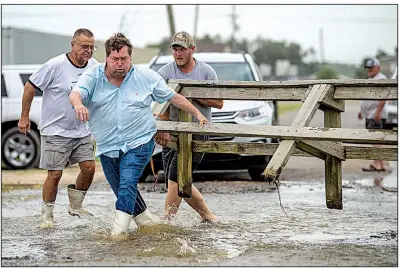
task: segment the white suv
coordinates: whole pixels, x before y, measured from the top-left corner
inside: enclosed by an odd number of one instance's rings
[[[2,123],[1,128],[2,138],[1,142],[2,158],[2,165],[10,169],[20,169],[37,167],[40,159],[40,137],[38,127],[40,116],[42,92],[35,89],[35,96],[32,103],[30,111],[31,131],[26,135],[19,133],[17,125],[20,118],[22,105],[22,97],[25,83],[27,82],[32,73],[38,69],[41,65],[6,65],[2,67],[1,86],[2,108]]]
[[[219,109],[212,108],[212,122],[217,123],[248,124],[261,124],[272,125],[276,123],[275,103],[262,101],[242,101],[225,100],[223,108]],[[193,58],[207,63],[215,69],[219,80],[244,81],[262,81],[262,77],[257,66],[252,58],[250,54],[234,53],[195,53]],[[206,154],[197,170],[241,170],[246,169],[253,180],[260,180],[260,176],[270,159],[269,156],[246,155],[244,154]],[[218,141],[227,141],[250,142],[270,143],[273,141],[269,138],[258,138],[226,136],[211,136],[211,140]],[[167,63],[174,60],[172,55],[155,56],[150,62],[149,67],[156,71]],[[160,148],[156,148],[153,157],[155,165],[155,170],[163,170]],[[145,171],[142,180],[146,178],[147,173],[151,173],[149,166]]]

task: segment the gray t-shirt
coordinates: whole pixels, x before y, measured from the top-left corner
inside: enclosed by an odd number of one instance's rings
[[[375,115],[378,105],[379,107],[380,100],[362,100],[361,103],[361,112],[363,116],[367,119],[373,119]],[[374,76],[375,77],[371,77],[368,79],[388,79],[385,75],[380,72],[379,73]],[[387,110],[386,103],[381,113],[381,119],[386,119],[387,117]]]
[[[66,54],[62,54],[51,59],[44,64],[34,73],[30,76],[29,81],[35,88],[43,92],[41,111],[41,116],[39,124],[39,128],[41,135],[55,135],[72,138],[76,138],[85,137],[91,133],[85,122],[78,120],[74,109],[70,103],[69,98],[69,94],[75,84],[83,72],[88,68],[97,63],[96,59],[91,58],[85,66],[81,67],[74,65]]]
[[[203,62],[197,60],[194,69],[189,73],[183,73],[178,67],[175,61],[169,63],[160,68],[158,72],[165,80],[174,79],[200,80],[209,80],[218,81],[217,75],[214,69],[209,65]],[[201,113],[211,122],[211,108],[203,105],[199,103],[194,100],[193,102],[194,106],[198,108]],[[178,121],[178,109],[174,106],[170,104],[170,119],[173,121]],[[198,122],[195,116],[192,116],[192,122]]]

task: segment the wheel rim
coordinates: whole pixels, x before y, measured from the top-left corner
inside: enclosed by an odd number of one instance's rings
[[[5,141],[4,148],[4,156],[8,162],[12,165],[16,167],[23,167],[27,166],[33,160],[35,153],[35,146],[33,140],[29,137],[25,135],[21,134],[13,134]]]

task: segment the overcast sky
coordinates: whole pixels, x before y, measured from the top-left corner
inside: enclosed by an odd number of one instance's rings
[[[285,40],[299,43],[304,50],[312,46],[317,51],[317,60],[320,60],[319,28],[323,29],[324,56],[326,61],[359,64],[364,56],[373,56],[379,47],[392,55],[397,44],[397,5],[391,5],[236,5],[237,22],[240,27],[236,35],[239,38],[254,39],[258,36],[275,40]],[[94,32],[96,38],[105,40],[113,33],[119,31],[123,15],[125,23],[124,29],[135,47],[143,47],[147,44],[160,41],[162,37],[169,36],[169,28],[166,5],[2,5],[2,27],[11,26],[35,29],[43,31],[71,35],[77,28],[88,28]],[[232,5],[199,5],[198,37],[207,33],[213,36],[220,34],[224,39],[230,37],[232,30],[230,15],[232,11]],[[173,5],[176,30],[183,30],[193,33],[195,8],[193,5]]]

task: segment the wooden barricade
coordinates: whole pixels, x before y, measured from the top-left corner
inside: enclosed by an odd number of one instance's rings
[[[277,126],[213,123],[207,125],[200,129],[198,124],[190,122],[191,116],[182,110],[179,114],[179,122],[157,121],[157,130],[178,134],[178,141],[172,141],[168,146],[177,149],[179,154],[178,175],[178,188],[180,197],[191,197],[192,174],[191,170],[192,160],[192,152],[210,152],[264,155],[273,155],[261,177],[270,182],[278,179],[281,172],[291,155],[300,156],[316,157],[325,161],[325,174],[326,204],[328,208],[342,209],[342,161],[349,159],[368,159],[397,160],[397,131],[387,130],[374,130],[341,128],[341,114],[345,109],[345,100],[397,100],[397,80],[318,80],[269,82],[205,81],[171,80],[169,84],[173,90],[190,99],[254,100],[267,101],[302,101],[303,103],[291,126]],[[281,139],[280,145],[272,144],[208,141],[192,141],[192,134],[221,135],[226,135],[250,137],[268,137]],[[318,108],[324,112],[324,128],[307,127]],[[153,114],[161,114],[168,108],[169,102],[153,106]],[[354,143],[346,146],[342,143]],[[382,145],[377,148],[373,144]]]

